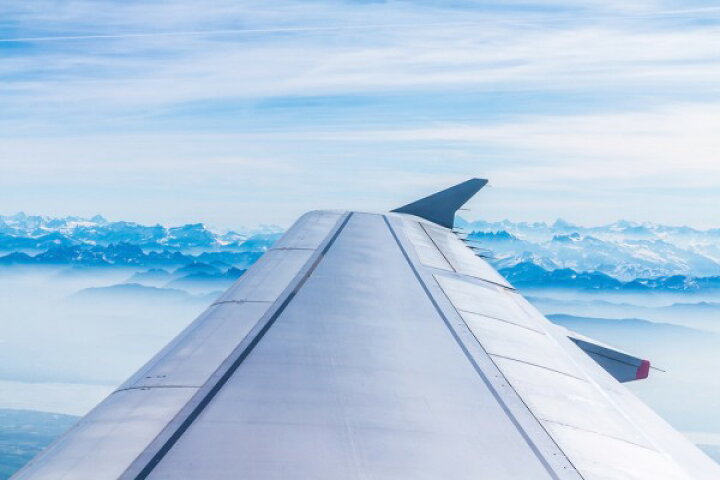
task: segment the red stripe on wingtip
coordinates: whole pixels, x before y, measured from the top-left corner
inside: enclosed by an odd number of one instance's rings
[[[636,380],[639,380],[648,378],[649,374],[650,366],[650,361],[646,360],[642,360],[640,365],[637,370],[636,376]]]

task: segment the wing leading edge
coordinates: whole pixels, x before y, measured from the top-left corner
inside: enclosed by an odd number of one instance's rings
[[[147,365],[79,422],[77,426],[29,464],[16,478],[118,478],[391,479],[421,478],[566,479],[720,479],[720,468],[631,394],[560,329],[548,321],[488,264],[476,256],[448,228],[448,216],[485,184],[478,179],[383,215],[348,212],[312,212],[302,217],[247,273]],[[432,209],[432,197],[444,206]]]

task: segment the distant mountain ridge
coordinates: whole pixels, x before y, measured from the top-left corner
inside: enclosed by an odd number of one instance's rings
[[[616,239],[637,240],[658,239],[681,245],[710,242],[720,240],[720,228],[700,229],[687,226],[671,226],[648,222],[636,222],[625,220],[621,220],[605,225],[588,227],[571,223],[559,218],[552,225],[545,222],[515,222],[508,220],[493,222],[482,220],[469,221],[459,217],[456,221],[456,226],[468,230],[487,232],[494,232],[505,231],[518,237],[535,242],[548,240],[554,236],[560,234],[578,233],[584,235],[591,235],[603,239]]]
[[[623,290],[642,289],[685,291],[716,287],[720,274],[720,228],[702,230],[684,226],[677,227],[650,223],[638,223],[622,220],[604,226],[584,227],[559,219],[553,223],[475,220],[471,223],[459,217],[456,223],[466,234],[466,241],[480,248],[490,262],[517,286]],[[88,267],[107,267],[111,266],[159,269],[175,268],[196,263],[223,265],[223,270],[233,267],[241,270],[250,267],[280,236],[283,230],[274,226],[261,226],[254,230],[215,232],[200,222],[171,228],[160,225],[148,226],[126,221],[111,222],[99,215],[89,218],[73,216],[57,218],[19,214],[0,217],[0,266],[34,265]],[[193,284],[218,280],[217,273],[193,276]]]
[[[118,266],[129,267],[144,267],[181,266],[196,262],[203,262],[207,263],[220,262],[245,268],[255,262],[271,243],[267,243],[263,247],[256,250],[244,251],[217,251],[203,252],[195,255],[178,251],[165,250],[157,251],[145,251],[139,246],[127,243],[119,243],[106,246],[95,245],[59,246],[52,247],[44,252],[36,254],[29,254],[22,252],[13,252],[0,257],[0,266],[23,265],[43,265],[47,266],[72,265],[91,267]]]
[[[623,281],[598,271],[580,272],[567,268],[548,270],[531,262],[521,262],[508,267],[500,268],[499,272],[517,288],[566,288],[578,290],[598,290],[643,291],[651,290],[662,291],[688,292],[711,289],[720,289],[720,276],[696,277],[681,275],[662,276],[650,278],[638,278],[627,281]]]
[[[636,278],[650,278],[677,275],[692,277],[715,276],[720,275],[720,229],[699,230],[688,227],[675,227],[649,223],[641,224],[625,221],[597,227],[583,227],[559,220],[552,224],[502,221],[498,222],[475,221],[471,222],[460,220],[459,224],[467,233],[467,239],[487,251],[495,266],[502,269],[521,263],[532,263],[548,270],[569,268],[577,272],[601,272],[624,281],[629,281]]]
[[[184,303],[198,303],[204,306],[212,302],[228,285],[216,291],[209,291],[193,293],[178,288],[166,287],[155,287],[134,283],[120,284],[102,287],[94,287],[83,289],[69,296],[67,300],[78,302],[91,302],[95,301],[104,302],[109,300],[135,302],[142,301],[149,301],[155,304]]]
[[[202,223],[188,224],[176,227],[165,227],[161,225],[148,226],[124,221],[111,222],[99,215],[89,218],[72,216],[61,218],[41,216],[27,216],[23,212],[10,216],[0,216],[0,251],[20,251],[43,250],[55,247],[87,245],[108,246],[112,244],[133,244],[145,250],[184,250],[196,248],[205,250],[220,249],[248,250],[244,245],[247,241],[254,245],[271,243],[278,238],[282,231],[280,227],[269,225],[261,226],[255,229],[221,232],[213,231]]]

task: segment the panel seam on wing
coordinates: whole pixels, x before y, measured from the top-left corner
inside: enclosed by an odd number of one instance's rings
[[[115,390],[112,394],[128,391],[135,390],[141,390],[164,389],[180,389],[184,388],[193,389],[198,389],[202,386],[198,385],[137,385],[139,386],[127,387]]]
[[[534,363],[519,359],[498,354],[492,353],[490,351],[486,350],[491,356],[521,363],[553,372],[581,381],[588,384],[590,383],[585,379],[562,371]],[[475,337],[478,342],[482,344],[479,339]]]
[[[540,417],[538,417],[541,421],[575,430],[589,433],[611,439],[628,444],[639,447],[652,452],[662,455],[662,452],[654,448],[634,442],[618,437],[600,432],[557,421]]]
[[[476,371],[488,388],[493,394],[496,400],[513,424],[551,476],[556,479],[560,478],[559,474],[540,450],[538,446],[521,424],[515,414],[501,397],[499,392],[482,370],[463,343],[429,290],[427,285],[416,268],[386,216],[384,220],[413,273],[438,313]],[[515,389],[492,359],[490,355],[477,339],[455,306],[440,286],[440,290],[445,295],[456,314],[469,331],[478,347],[482,350],[510,388],[525,408],[531,417],[535,419],[537,425],[573,469],[581,480],[585,478],[546,428]],[[435,283],[439,286],[436,278]]]
[[[480,316],[501,322],[531,331],[540,335],[545,336],[546,334],[545,332],[538,330],[504,319],[494,316],[478,312],[468,310],[464,309],[457,308],[455,309],[459,312],[467,313]]]
[[[349,221],[354,213],[350,212],[344,218],[340,217],[334,228],[326,237],[324,242],[301,268],[297,275],[291,280],[278,298],[273,303],[278,305],[274,311],[268,310],[220,366],[215,371],[207,382],[194,394],[190,401],[176,413],[172,421],[148,444],[140,455],[124,471],[121,478],[127,478],[131,475],[137,480],[147,478],[189,428],[222,388],[281,315],[315,270]],[[136,475],[131,473],[134,468],[140,469]],[[174,422],[179,422],[171,428]],[[148,450],[154,447],[153,452]]]
[[[482,285],[487,284],[492,286],[499,287],[510,292],[518,292],[514,287],[501,284],[484,278],[460,272],[443,270],[429,265],[423,264],[424,267],[430,270],[433,275],[443,275],[447,277],[465,281],[472,284],[478,284]]]
[[[494,360],[493,357],[504,358],[521,363],[532,365],[527,362],[522,362],[516,359],[494,355],[489,352],[478,338],[460,312],[461,312],[453,302],[436,277],[433,275],[434,280],[443,294],[446,298],[477,344],[486,354],[506,383],[529,413],[536,421],[539,426],[545,433],[550,440],[564,456],[568,462],[575,470],[581,478],[585,478],[561,446],[556,439],[546,427],[542,420],[536,414],[521,395],[500,367]],[[570,377],[579,380],[579,378],[572,375],[564,374]],[[510,322],[505,322],[516,326],[520,326]],[[542,336],[549,336],[546,332]],[[496,318],[486,316],[486,317],[495,319]],[[555,370],[545,368],[548,370],[554,371]]]
[[[211,306],[214,306],[226,304],[230,304],[235,303],[233,304],[254,303],[259,303],[270,304],[274,303],[273,301],[261,300],[224,300],[222,301],[218,301],[211,304]]]
[[[649,444],[655,447],[656,451],[660,452],[672,459],[675,464],[678,464],[672,457],[667,455],[653,440],[643,429],[638,426],[625,409],[620,406],[615,399],[590,376],[586,374],[586,381],[595,388],[595,389],[615,410],[637,433],[647,440]],[[528,311],[528,307],[538,312],[546,321],[550,326],[554,326],[551,322],[544,317],[536,308],[520,295],[516,294],[518,297],[513,297],[515,303],[527,313],[531,314],[533,313]],[[565,356],[575,367],[580,367],[578,362],[560,343],[558,339],[546,329],[548,337],[552,341],[562,350]],[[584,354],[586,354],[566,336],[562,335],[567,341]],[[602,372],[607,373],[602,367],[593,360],[590,359]],[[520,297],[523,301],[518,301]]]
[[[418,224],[422,230],[431,242],[436,249],[445,260],[452,270],[453,272],[457,273],[457,269],[450,260],[440,248],[422,223],[418,222]]]

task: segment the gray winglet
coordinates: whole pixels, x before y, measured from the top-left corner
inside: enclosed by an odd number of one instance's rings
[[[482,188],[487,184],[488,180],[484,179],[473,178],[449,188],[393,210],[391,212],[411,214],[420,217],[448,228],[452,228],[456,211],[478,192]]]

